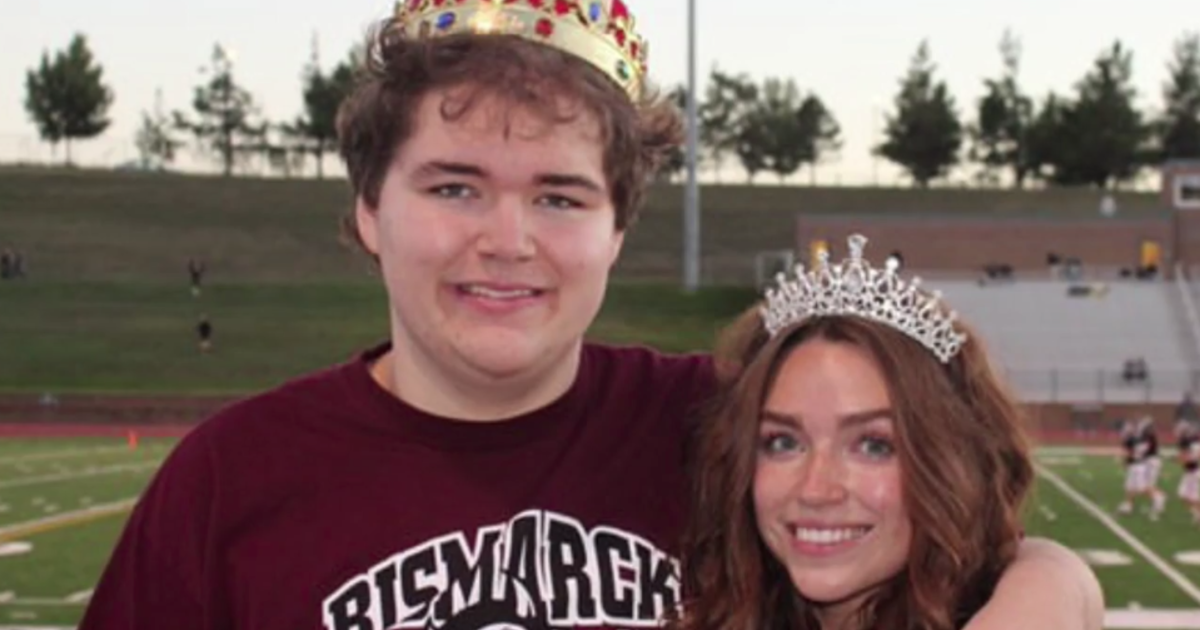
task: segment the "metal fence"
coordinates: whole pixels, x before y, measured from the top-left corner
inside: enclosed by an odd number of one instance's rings
[[[1185,392],[1197,390],[1200,383],[1200,370],[1155,370],[1152,365],[1145,380],[1127,380],[1120,370],[1111,370],[1078,368],[1002,369],[1015,393],[1025,402],[1086,404],[1125,403],[1174,403],[1179,401]]]

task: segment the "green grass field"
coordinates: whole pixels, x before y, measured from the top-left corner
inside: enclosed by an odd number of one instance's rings
[[[6,359],[0,362],[0,392],[103,392],[176,394],[241,393],[269,387],[287,378],[337,362],[387,337],[387,304],[382,287],[376,283],[220,284],[208,287],[195,299],[185,283],[134,283],[0,282],[4,322],[0,329],[0,344]],[[689,295],[668,284],[614,284],[590,336],[604,341],[646,343],[671,352],[710,349],[718,329],[755,300],[753,289],[716,288]],[[215,351],[204,356],[197,349],[194,327],[200,314],[207,313],[215,325]]]
[[[128,512],[131,500],[135,499],[173,444],[172,440],[144,440],[133,450],[122,439],[0,439],[0,627],[67,628],[78,621]],[[1058,539],[1092,560],[1104,587],[1111,628],[1195,628],[1200,621],[1199,601],[1200,558],[1179,555],[1200,552],[1200,530],[1178,503],[1171,503],[1162,519],[1153,523],[1144,515],[1115,516],[1113,509],[1119,501],[1123,474],[1114,457],[1067,449],[1047,449],[1038,456],[1044,472],[1026,521],[1030,533]],[[1178,479],[1178,468],[1167,462],[1160,486],[1172,492]],[[1180,615],[1173,626],[1164,619]]]

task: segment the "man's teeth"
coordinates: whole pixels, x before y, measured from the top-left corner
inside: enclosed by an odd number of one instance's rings
[[[795,533],[796,539],[803,542],[815,544],[836,544],[860,538],[869,531],[870,527],[856,527],[852,528],[821,529],[801,528],[796,528]]]
[[[528,297],[532,297],[536,292],[532,289],[506,290],[496,290],[481,286],[467,285],[463,287],[465,292],[469,294],[492,299],[516,299]]]

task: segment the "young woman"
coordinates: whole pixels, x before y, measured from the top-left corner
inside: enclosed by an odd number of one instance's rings
[[[862,257],[863,237],[850,238],[851,257],[838,267],[824,263],[787,281],[728,330],[717,357],[722,393],[719,405],[700,433],[695,458],[694,511],[683,551],[685,606],[677,625],[688,630],[921,628],[935,630],[982,627],[986,620],[973,620],[1015,556],[1021,537],[1021,507],[1034,478],[1020,410],[996,376],[981,345],[938,299],[899,277],[894,262],[875,270]],[[1087,623],[1099,627],[1099,614],[1093,610]]]

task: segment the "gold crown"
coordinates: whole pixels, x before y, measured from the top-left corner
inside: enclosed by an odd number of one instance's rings
[[[634,20],[623,0],[398,0],[396,6],[396,26],[405,37],[422,38],[466,33],[514,35],[563,50],[587,61],[610,77],[635,101],[640,96],[647,69],[647,43],[636,33]]]

